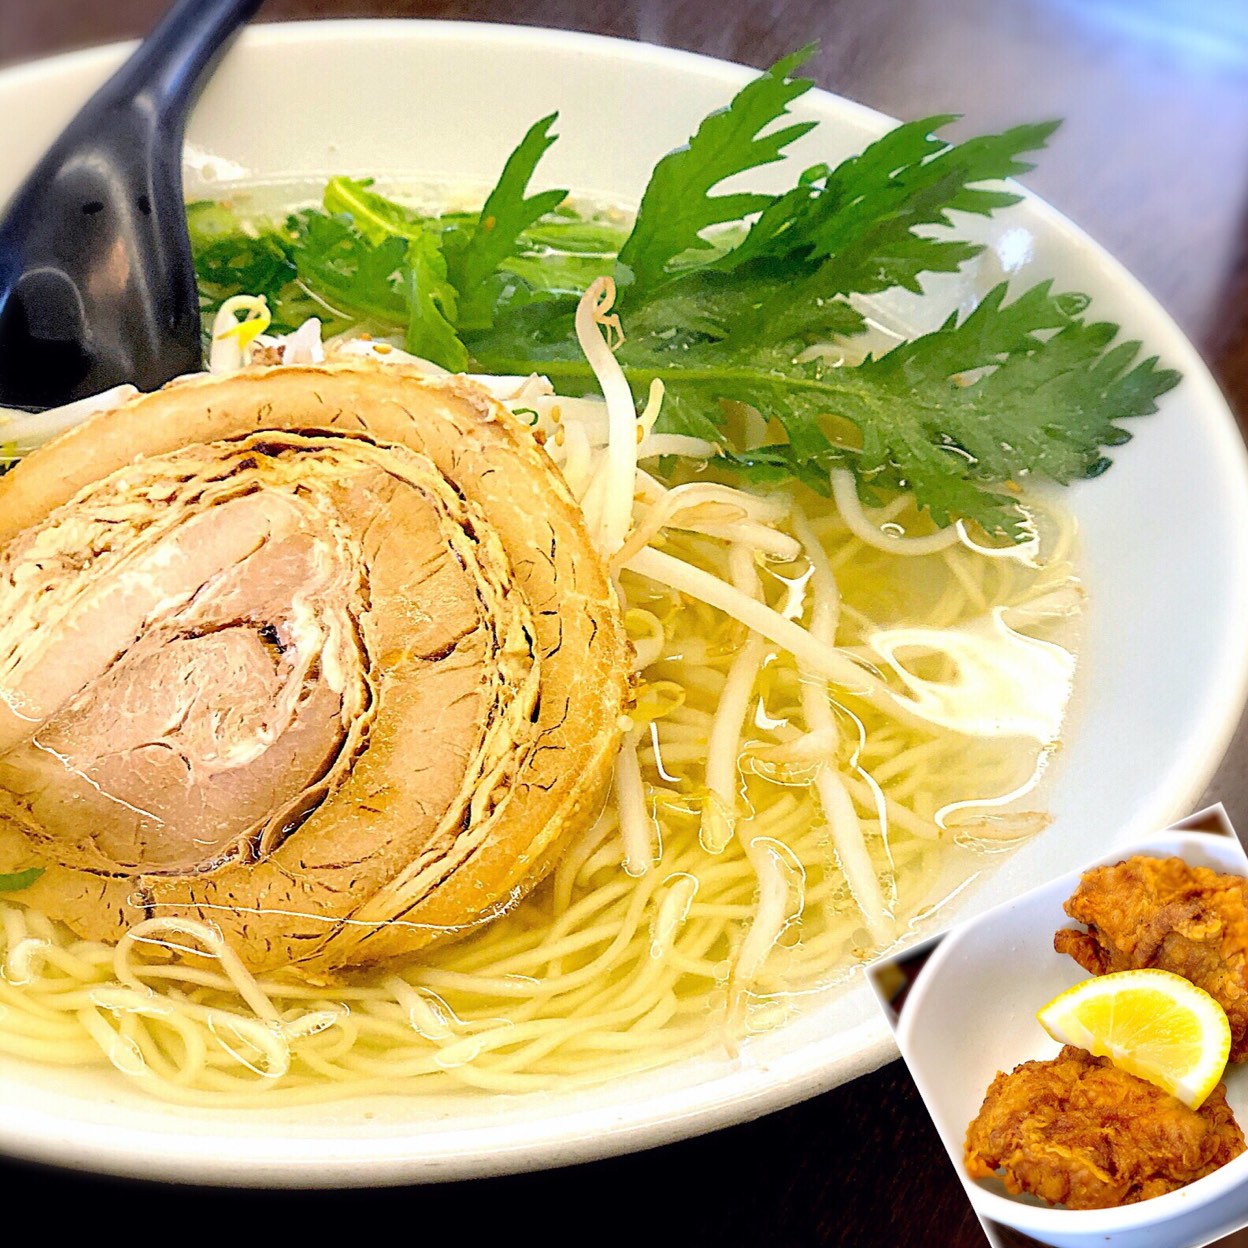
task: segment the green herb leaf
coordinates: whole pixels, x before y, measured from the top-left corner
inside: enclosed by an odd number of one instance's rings
[[[533,254],[511,256],[502,263],[501,272],[521,279],[529,295],[559,296],[577,298],[605,269],[602,257],[594,254],[583,255]],[[503,295],[508,289],[503,285]]]
[[[739,248],[720,263],[737,267],[752,259],[752,267],[777,276],[754,313],[733,326],[737,339],[781,341],[802,335],[828,301],[852,294],[872,294],[898,287],[920,294],[923,272],[952,272],[981,251],[981,246],[916,232],[925,227],[950,225],[948,211],[989,212],[1016,202],[1017,194],[977,187],[1031,168],[1019,155],[1043,145],[1057,123],[1020,127],[953,147],[934,137],[931,132],[953,118],[935,117],[901,126],[817,182],[808,182],[805,200],[796,206],[786,226],[764,215]]]
[[[0,874],[0,892],[14,892],[26,889],[36,881],[45,873],[45,869],[36,867],[8,874]]]
[[[277,230],[267,229],[251,234],[245,232],[239,218],[225,206],[201,200],[188,206],[187,217],[194,257],[202,312],[211,318],[226,299],[241,291],[266,296],[272,311],[281,304],[283,292],[297,275],[287,239]],[[298,323],[280,324],[275,314],[278,333],[295,329]]]
[[[376,246],[392,235],[409,239],[421,237],[427,232],[428,222],[412,211],[370,189],[371,180],[355,180],[340,176],[332,179],[327,183],[322,202],[326,213],[332,215],[348,213],[355,228],[370,243]]]
[[[541,157],[556,139],[548,132],[558,116],[553,113],[533,124],[507,160],[498,182],[483,205],[476,227],[461,250],[451,255],[451,279],[461,296],[461,325],[474,328],[485,327],[491,323],[492,294],[485,282],[516,249],[521,233],[561,204],[568,194],[567,190],[549,190],[526,198],[525,193]]]
[[[977,245],[916,232],[924,227],[948,226],[950,210],[987,211],[1016,201],[1013,193],[975,188],[1028,167],[1018,155],[1042,144],[1053,125],[1025,127],[953,147],[932,136],[932,130],[952,119],[936,117],[900,127],[832,171],[821,165],[805,172],[794,189],[770,203],[740,243],[699,268],[677,274],[629,315],[630,328],[648,329],[687,303],[699,306],[696,328],[714,338],[727,338],[737,344],[812,341],[861,332],[865,322],[845,296],[877,293],[897,286],[920,294],[923,272],[953,272],[982,249]],[[687,330],[696,326],[684,317],[667,322]]]
[[[762,130],[786,114],[790,103],[809,89],[812,81],[788,76],[814,51],[810,46],[785,58],[741,90],[728,107],[708,115],[687,144],[663,157],[657,164],[646,187],[631,234],[619,253],[619,262],[632,277],[625,301],[629,306],[669,276],[671,264],[684,253],[711,250],[714,246],[702,237],[704,231],[766,209],[773,196],[745,192],[711,195],[711,191],[729,177],[781,159],[785,148],[812,128],[815,123],[802,121],[764,134]]]
[[[1140,343],[1114,343],[1119,327],[1070,317],[1045,282],[1007,304],[1004,283],[992,290],[960,324],[953,321],[852,371],[860,393],[841,410],[865,431],[859,470],[869,481],[877,473],[898,488],[910,488],[941,523],[963,513],[962,483],[1003,483],[1037,476],[1062,483],[1099,474],[1109,465],[1101,448],[1123,444],[1131,435],[1116,422],[1156,411],[1156,399],[1179,382],[1178,373],[1158,368],[1155,357],[1136,364]],[[879,404],[906,399],[884,427],[878,423]],[[905,448],[923,441],[940,455],[909,455]]]
[[[575,218],[568,220],[551,220],[539,221],[521,234],[525,248],[538,248],[557,253],[566,253],[584,256],[596,255],[612,261],[629,234],[626,228],[606,221]]]
[[[446,260],[434,237],[426,232],[410,239],[404,259],[403,276],[409,308],[409,316],[405,344],[408,351],[455,371],[464,371],[468,362],[467,350],[456,332],[457,294],[447,278]]]
[[[829,367],[819,362],[801,363],[766,347],[738,350],[723,342],[671,351],[629,339],[618,354],[635,395],[642,396],[653,378],[663,379],[669,395],[660,428],[719,438],[719,400],[741,401],[782,422],[789,442],[726,460],[754,476],[786,465],[790,474],[817,486],[833,465],[850,467],[869,496],[907,490],[941,525],[959,517],[975,520],[988,532],[1020,538],[1020,514],[1006,488],[1030,477],[1062,482],[1100,474],[1108,464],[1102,448],[1121,444],[1131,435],[1116,422],[1155,411],[1157,398],[1178,383],[1178,373],[1158,368],[1156,358],[1137,363],[1139,343],[1116,344],[1117,326],[1086,323],[1070,314],[1083,297],[1054,296],[1045,282],[1006,304],[1004,284],[991,291],[970,314],[855,367]],[[531,358],[491,361],[503,372],[544,371],[559,386],[593,385],[588,367],[575,359]],[[835,420],[857,427],[858,444],[833,433]]]
[[[784,194],[713,193],[725,179],[779,159],[810,124],[776,125],[811,83],[791,76],[811,50],[804,48],[752,82],[726,107],[705,119],[688,144],[658,161],[627,239],[609,222],[581,220],[563,205],[565,191],[526,195],[538,162],[552,142],[553,115],[534,124],[516,148],[480,213],[425,216],[378,194],[367,181],[336,177],[325,190],[325,211],[296,214],[280,229],[246,227],[221,205],[192,205],[190,216],[204,306],[241,290],[268,295],[278,327],[292,328],[311,308],[337,328],[360,322],[381,333],[402,333],[409,349],[450,368],[514,374],[543,371],[563,393],[591,392],[597,383],[577,344],[572,321],[577,299],[594,278],[614,269],[620,282],[626,340],[617,355],[639,400],[655,377],[668,387],[660,428],[724,443],[722,403],[742,402],[781,422],[788,441],[738,454],[726,446],[722,465],[758,481],[789,475],[826,490],[831,466],[849,467],[867,499],[907,491],[942,524],[957,516],[975,520],[990,532],[1021,536],[1011,490],[1030,476],[1065,482],[1105,470],[1105,451],[1130,437],[1120,421],[1150,412],[1178,377],[1117,338],[1117,327],[1084,320],[1088,298],[1039,285],[1008,301],[1004,285],[990,292],[970,314],[854,366],[807,358],[806,345],[851,337],[866,327],[856,299],[896,287],[921,294],[923,273],[953,272],[981,249],[946,233],[956,212],[991,214],[1018,199],[998,182],[1029,169],[1025,154],[1043,146],[1055,126],[1047,122],[953,145],[935,135],[953,117],[933,117],[901,126],[838,166],[814,165]]]
[[[390,326],[407,326],[409,308],[400,271],[407,253],[408,239],[389,234],[376,244],[370,243],[354,226],[351,218],[344,214],[330,215],[312,209],[295,215],[287,222],[292,238],[291,251],[299,280],[315,291],[338,314]]]

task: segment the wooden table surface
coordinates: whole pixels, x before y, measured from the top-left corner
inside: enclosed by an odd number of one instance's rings
[[[693,50],[760,67],[813,38],[821,49],[809,68],[821,86],[901,118],[956,111],[979,133],[1021,121],[1060,116],[1067,121],[1027,183],[1105,245],[1155,293],[1202,350],[1244,424],[1248,419],[1248,7],[1240,0],[588,0],[580,4],[553,0],[268,0],[262,19],[374,16],[474,19],[586,30]],[[118,1181],[64,1175],[15,1163],[0,1164],[9,1207],[64,1212],[77,1206],[110,1209],[110,1226],[158,1234],[171,1210],[203,1207],[220,1229],[292,1237],[346,1214],[360,1227],[402,1228],[418,1239],[454,1224],[486,1244],[529,1232],[553,1243],[611,1241],[737,1245],[981,1245],[985,1241],[904,1067],[898,1061],[847,1086],[757,1122],[640,1155],[555,1172],[419,1190],[349,1193],[196,1195]],[[163,0],[0,0],[0,62],[9,63],[144,32],[163,8]],[[1209,791],[1248,830],[1248,732],[1242,731]]]

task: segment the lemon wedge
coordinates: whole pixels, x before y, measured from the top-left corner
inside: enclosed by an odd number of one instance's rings
[[[1058,995],[1035,1015],[1052,1038],[1110,1059],[1115,1066],[1156,1085],[1196,1110],[1220,1081],[1230,1054],[1231,1029],[1224,1010],[1209,994],[1181,976],[1163,970],[1145,969],[1124,971],[1091,978]]]

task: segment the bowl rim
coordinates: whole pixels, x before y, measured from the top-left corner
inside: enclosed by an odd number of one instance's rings
[[[484,1124],[465,1129],[465,1144],[430,1158],[415,1136],[370,1137],[364,1155],[344,1158],[333,1146],[339,1137],[300,1138],[279,1127],[264,1136],[246,1138],[252,1170],[240,1176],[224,1119],[219,1134],[178,1137],[178,1152],[168,1150],[168,1136],[148,1131],[68,1122],[57,1114],[7,1110],[0,1118],[0,1149],[14,1155],[108,1173],[255,1186],[342,1186],[421,1182],[506,1173],[570,1164],[655,1146],[761,1116],[817,1094],[878,1067],[899,1052],[882,1015],[851,1029],[860,1038],[850,1059],[831,1061],[818,1045],[808,1044],[769,1063],[767,1071],[730,1069],[674,1092],[634,1102],[604,1130],[600,1110],[559,1117],[560,1127],[534,1139],[514,1132],[506,1142],[490,1134],[488,1152],[471,1138],[492,1131]],[[586,32],[468,21],[354,18],[261,23],[244,30],[240,42],[263,51],[327,43],[359,48],[381,41],[453,42],[465,40],[530,49],[558,48],[596,52],[635,65],[692,69],[738,87],[760,71],[699,53]],[[1231,536],[1248,557],[1248,457],[1233,416],[1196,349],[1151,294],[1117,259],[1048,203],[1022,187],[1032,219],[1066,248],[1094,257],[1107,282],[1134,300],[1140,315],[1166,334],[1164,352],[1181,369],[1204,428],[1219,446],[1215,469],[1223,493],[1237,495],[1239,524]],[[1137,814],[1153,828],[1183,813],[1212,777],[1235,731],[1248,690],[1248,646],[1229,655],[1226,677],[1202,694],[1204,732],[1173,760],[1151,808]],[[137,44],[129,41],[86,48],[0,69],[0,81],[22,89],[78,70],[111,67]],[[808,98],[880,133],[898,123],[888,115],[816,86]],[[1227,614],[1248,625],[1248,579],[1227,598]],[[568,1125],[583,1116],[586,1129],[574,1140]],[[869,995],[860,973],[853,980]]]

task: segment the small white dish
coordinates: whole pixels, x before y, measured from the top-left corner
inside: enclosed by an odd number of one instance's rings
[[[962,1162],[966,1129],[978,1112],[993,1077],[1026,1061],[1052,1059],[1060,1049],[1035,1020],[1035,1011],[1059,993],[1088,977],[1072,959],[1053,951],[1054,931],[1073,925],[1061,908],[1078,884],[1081,872],[1073,872],[992,910],[947,935],[933,951],[904,1004],[896,1034],[899,1046],[974,1208],[991,1235],[991,1223],[1008,1226],[1054,1248],[1091,1248],[1091,1244],[1125,1248],[1193,1248],[1248,1224],[1248,1152],[1217,1171],[1173,1193],[1114,1209],[1078,1211],[1047,1206],[1031,1197],[1012,1197],[998,1180],[971,1180]],[[1177,856],[1192,864],[1248,876],[1248,857],[1236,836],[1171,830],[1101,857],[1086,866],[1113,863],[1131,855]],[[1228,1102],[1241,1125],[1248,1123],[1248,1067],[1231,1067],[1226,1076]]]
[[[971,914],[1075,865],[1091,851],[1139,838],[1190,807],[1212,774],[1236,725],[1248,677],[1248,467],[1235,423],[1197,353],[1147,292],[1098,246],[1051,208],[1031,197],[994,221],[966,218],[958,224],[988,248],[964,273],[931,281],[946,307],[968,307],[1006,271],[1019,285],[1047,278],[1092,295],[1097,316],[1116,320],[1186,378],[1155,415],[1135,423],[1135,440],[1114,452],[1114,470],[1066,494],[1080,525],[1090,599],[1076,713],[1043,797],[1055,820],[1046,832],[939,911],[933,926]],[[560,139],[541,163],[538,182],[626,204],[636,201],[655,162],[754,76],[754,71],[686,53],[572,33],[465,23],[390,21],[264,25],[246,31],[195,108],[188,134],[188,196],[223,194],[259,180],[304,181],[339,173],[464,187],[489,186],[527,125],[557,108]],[[758,1116],[874,1069],[897,1052],[866,983],[809,1001],[795,1020],[750,1041],[735,1061],[718,1052],[599,1087],[520,1096],[394,1097],[294,1109],[200,1110],[159,1103],[108,1070],[59,1070],[0,1059],[0,1151],[128,1175],[235,1184],[317,1186],[432,1181],[566,1164],[666,1142]],[[0,201],[6,197],[67,120],[127,52],[111,46],[0,73],[0,115],[22,119],[3,134]],[[837,162],[888,131],[891,119],[824,92],[812,91],[795,105],[794,118],[821,122],[785,162],[750,175],[751,186],[774,191],[816,160]]]

